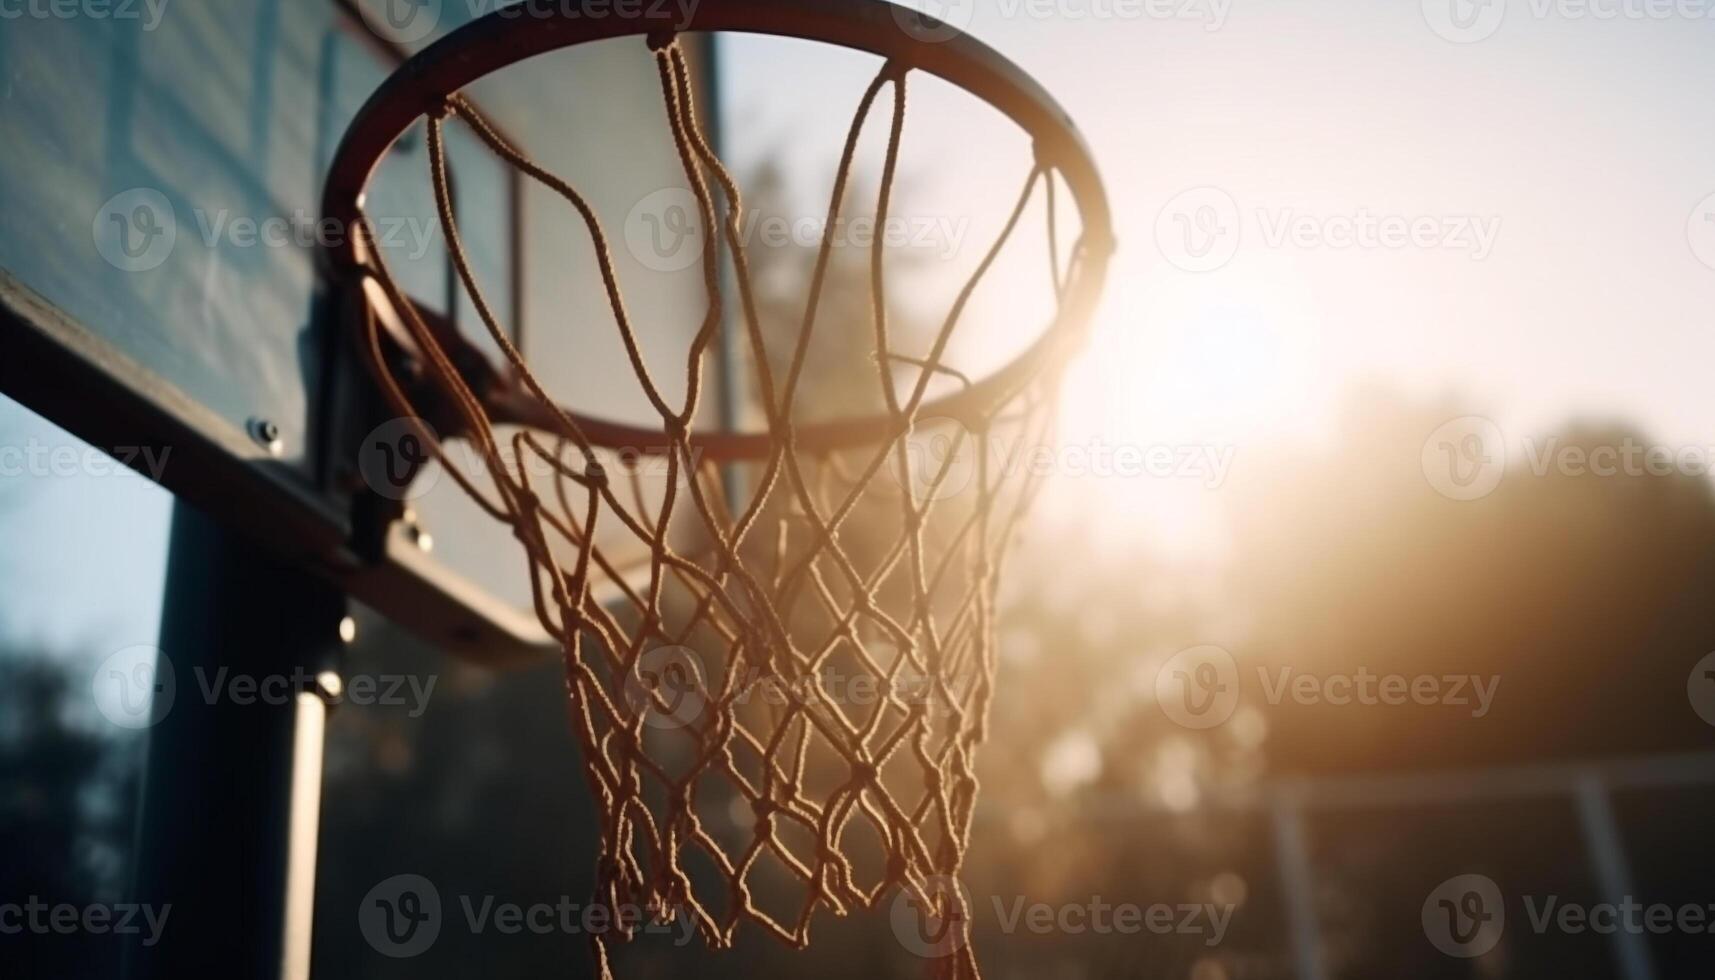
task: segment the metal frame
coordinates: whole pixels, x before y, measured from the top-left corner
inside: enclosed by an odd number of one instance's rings
[[[1624,838],[1611,802],[1616,794],[1635,790],[1715,786],[1715,752],[1691,752],[1467,769],[1275,777],[1234,792],[1209,795],[1202,805],[1206,812],[1259,814],[1269,819],[1297,980],[1328,980],[1332,976],[1323,953],[1322,926],[1316,911],[1317,882],[1308,818],[1318,813],[1452,806],[1531,799],[1556,799],[1575,809],[1585,849],[1583,854],[1603,901],[1618,904],[1636,891]],[[1123,827],[1125,833],[1142,833],[1138,820],[1184,818],[1181,812],[1128,795],[1101,794],[1083,803],[1078,810],[1082,820]],[[1653,980],[1660,975],[1646,938],[1619,929],[1607,938],[1614,970],[1624,980]]]
[[[323,202],[323,215],[351,225],[360,218],[364,189],[393,144],[427,114],[436,113],[449,97],[484,77],[539,54],[605,39],[690,32],[739,32],[783,36],[870,52],[910,69],[926,71],[972,93],[1010,118],[1035,140],[1038,162],[1063,176],[1081,213],[1083,246],[1057,317],[1030,348],[997,372],[922,409],[928,415],[973,419],[1028,377],[1038,362],[1054,354],[1068,333],[1084,328],[1099,297],[1112,247],[1111,219],[1103,185],[1085,142],[1065,111],[1024,71],[986,45],[931,18],[921,18],[925,30],[913,34],[901,21],[907,10],[882,0],[724,0],[696,6],[686,20],[676,10],[646,11],[635,17],[585,18],[577,11],[556,5],[545,15],[517,7],[503,8],[459,28],[414,56],[371,97],[352,122],[332,162]],[[882,416],[837,420],[806,427],[795,434],[798,444],[811,452],[864,444],[892,437],[893,421]],[[516,381],[497,369],[484,372],[494,420],[552,429],[557,421],[527,398],[505,396]],[[772,449],[771,433],[724,431],[692,433],[692,444],[716,460],[763,459]],[[660,433],[566,410],[595,444],[634,449],[661,448]],[[367,261],[355,240],[333,254],[335,274],[365,280]],[[393,311],[382,309],[383,320],[396,322],[391,334],[409,351],[409,343]],[[951,32],[945,40],[928,40],[923,32]],[[453,358],[461,364],[477,352],[471,347]],[[470,347],[445,330],[455,348]]]

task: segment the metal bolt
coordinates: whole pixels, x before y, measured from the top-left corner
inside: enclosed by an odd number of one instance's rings
[[[281,455],[284,447],[280,428],[274,421],[267,419],[252,419],[249,426],[251,436],[272,455],[277,457]]]
[[[419,516],[412,508],[405,508],[400,518],[407,536],[418,549],[426,553],[431,552],[434,546],[433,536],[420,524]]]

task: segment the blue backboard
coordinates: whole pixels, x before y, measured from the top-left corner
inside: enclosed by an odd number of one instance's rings
[[[503,657],[546,641],[529,610],[526,566],[513,541],[433,472],[408,495],[412,521],[366,547],[353,511],[363,426],[386,418],[353,420],[353,393],[365,385],[322,261],[329,235],[319,211],[326,169],[347,126],[365,100],[408,55],[496,3],[381,0],[243,0],[163,4],[114,4],[111,16],[31,16],[7,21],[0,38],[0,354],[0,389],[117,456],[143,444],[171,451],[158,478],[184,500],[330,573],[361,598],[437,639],[481,657]],[[604,302],[575,216],[490,154],[469,131],[450,127],[449,152],[460,229],[489,295],[559,396],[619,421],[644,421],[649,414],[614,369],[624,363],[612,332],[582,325]],[[643,198],[683,184],[647,46],[638,38],[577,47],[526,63],[467,92],[483,113],[540,160],[578,185],[616,235]],[[400,141],[374,177],[366,204],[403,284],[422,307],[448,317],[480,347],[494,348],[452,278],[435,211],[422,133]],[[682,349],[703,302],[697,269],[661,272],[619,253],[619,274],[649,285],[632,291],[638,318],[663,357]]]

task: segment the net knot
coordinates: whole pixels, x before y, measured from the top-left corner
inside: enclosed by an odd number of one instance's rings
[[[651,31],[646,37],[646,43],[651,51],[659,52],[671,47],[676,41],[676,32],[669,30]]]
[[[598,461],[592,461],[585,470],[585,478],[591,488],[599,491],[608,489],[610,485],[610,480],[605,466]]]
[[[873,763],[866,761],[859,761],[852,764],[851,768],[853,781],[866,786],[873,785],[877,782],[879,775],[879,770]]]
[[[921,531],[924,523],[924,511],[915,507],[907,507],[903,516],[904,528],[907,533],[915,535]]]
[[[775,815],[779,808],[776,804],[768,800],[755,800],[752,805],[755,816],[755,824],[758,837],[773,837],[775,822]]]
[[[517,500],[524,515],[533,515],[541,510],[541,499],[532,491],[527,488],[518,488],[517,493]],[[513,536],[522,541],[529,541],[526,537],[526,530],[528,525],[521,523],[513,527]]]

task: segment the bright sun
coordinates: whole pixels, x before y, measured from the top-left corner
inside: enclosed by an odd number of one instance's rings
[[[1172,466],[1127,474],[1061,473],[1048,494],[1058,518],[1095,519],[1130,532],[1115,541],[1147,541],[1152,549],[1186,560],[1218,552],[1224,539],[1219,504],[1221,487],[1245,461],[1246,449],[1278,437],[1315,428],[1320,393],[1314,381],[1313,319],[1296,283],[1229,275],[1217,278],[1148,277],[1117,283],[1097,322],[1089,349],[1071,366],[1065,387],[1061,439],[1063,448],[1135,447]]]

